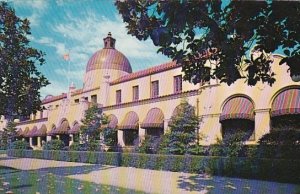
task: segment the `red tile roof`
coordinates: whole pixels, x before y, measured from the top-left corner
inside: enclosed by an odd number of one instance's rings
[[[174,61],[170,61],[172,62],[169,62],[156,66],[143,70],[126,75],[118,79],[111,82],[110,81],[110,85],[113,85],[124,82],[136,79],[153,74],[157,73],[171,69],[182,66],[180,64],[176,64],[176,62]]]
[[[62,95],[55,96],[48,98],[47,98],[43,100],[42,99],[42,104],[44,104],[59,100],[67,97],[67,94],[65,93],[60,94]]]

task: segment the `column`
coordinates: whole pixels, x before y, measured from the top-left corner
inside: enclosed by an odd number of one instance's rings
[[[39,148],[42,147],[41,142],[41,137],[37,137],[37,145]]]
[[[118,144],[123,147],[125,146],[124,139],[124,131],[122,130],[118,130]]]
[[[164,134],[171,129],[169,127],[168,125],[170,121],[170,119],[164,119]]]
[[[138,136],[139,140],[138,138],[139,142],[139,146],[141,143],[145,138],[146,133],[146,129],[140,128],[139,127]]]
[[[32,137],[30,137],[29,140],[30,147],[34,146],[32,144]]]
[[[70,136],[69,146],[71,146],[74,142],[74,138],[73,134],[68,135]]]
[[[51,136],[47,136],[46,139],[47,143],[49,141],[51,141],[52,137]]]
[[[271,127],[270,126],[270,109],[259,109],[255,110],[255,130],[254,128],[255,136],[255,142],[256,142],[264,135],[270,132]]]

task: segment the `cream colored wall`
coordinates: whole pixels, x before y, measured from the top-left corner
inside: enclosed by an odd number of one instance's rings
[[[231,86],[227,86],[226,84],[220,84],[216,86],[206,87],[207,86],[202,87],[200,95],[199,94],[200,104],[199,102],[200,115],[203,116],[203,121],[201,124],[201,130],[204,134],[208,135],[209,140],[205,143],[210,142],[217,137],[220,137],[221,126],[219,122],[219,115],[221,114],[224,103],[231,97],[237,96],[241,95],[249,97],[254,103],[255,110],[255,142],[246,142],[251,144],[257,142],[262,136],[270,131],[270,114],[271,104],[274,97],[276,93],[286,87],[291,86],[300,86],[300,82],[293,82],[287,72],[288,66],[285,65],[279,66],[280,56],[274,56],[274,62],[272,65],[272,69],[276,75],[276,82],[271,87],[267,84],[263,84],[259,83],[255,86],[247,86],[243,80],[239,80]]]
[[[206,144],[214,143],[217,137],[221,137],[221,126],[219,119],[224,103],[232,97],[241,95],[246,96],[253,101],[255,109],[255,141],[247,143],[255,143],[261,136],[270,131],[270,110],[272,102],[276,94],[284,88],[292,86],[300,86],[300,82],[293,82],[287,72],[288,66],[285,65],[279,66],[280,57],[274,55],[274,61],[272,68],[276,75],[276,81],[272,87],[265,84],[258,83],[257,85],[252,87],[245,84],[245,80],[239,80],[230,86],[223,84],[215,84],[200,86],[199,95],[195,96],[191,96],[187,98],[190,104],[197,107],[197,99],[199,99],[199,115],[202,119],[200,125],[200,132],[205,136],[201,143]],[[108,93],[105,97],[108,97],[108,105],[115,105],[116,99],[116,90],[122,89],[122,103],[127,102],[132,102],[132,87],[139,84],[139,94],[140,100],[150,98],[150,91],[151,81],[159,80],[159,96],[173,94],[173,77],[181,74],[181,67],[118,84],[110,86]],[[53,123],[57,126],[63,117],[68,120],[71,127],[74,121],[80,121],[84,114],[84,112],[87,108],[87,102],[83,102],[80,98],[88,96],[90,102],[91,95],[97,94],[98,99],[103,98],[105,92],[101,91],[103,87],[100,83],[101,89],[84,93],[72,97],[69,102],[65,99],[43,105],[47,108],[52,104],[52,108],[48,114],[47,130],[50,131]],[[140,103],[138,106],[136,102],[129,107],[116,106],[114,109],[105,111],[107,115],[112,114],[116,115],[120,124],[126,114],[131,111],[135,111],[138,115],[140,124],[142,122],[151,108],[160,108],[164,115],[165,121],[165,125],[170,118],[176,106],[179,105],[181,98],[174,98],[167,100],[161,100],[164,98],[157,98],[154,100]],[[183,91],[198,89],[199,85],[194,85],[187,82],[183,82]],[[32,123],[22,127],[29,126],[31,128],[39,123]],[[80,103],[75,105],[74,101],[76,98],[80,99]],[[99,77],[101,72],[94,72]],[[111,82],[116,75],[110,77]],[[59,104],[58,108],[55,107]]]
[[[132,87],[138,85],[139,87],[139,100],[147,99],[151,98],[151,82],[154,81],[159,81],[159,96],[169,95],[174,93],[174,76],[181,75],[182,75],[181,68],[182,67],[177,68],[158,73],[150,75],[136,79],[121,83],[110,86],[110,92],[109,105],[115,105],[116,103],[116,91],[121,89],[122,103],[132,102],[133,96],[133,91]],[[186,91],[198,89],[200,87],[197,85],[195,85],[185,81],[183,83],[183,91]]]

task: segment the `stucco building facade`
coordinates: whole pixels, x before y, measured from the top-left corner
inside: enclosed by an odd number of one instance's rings
[[[48,141],[53,138],[61,138],[66,140],[66,144],[71,144],[74,140],[74,136],[79,133],[79,128],[85,111],[91,102],[97,103],[102,107],[105,114],[109,116],[110,121],[109,126],[118,129],[118,142],[120,146],[133,145],[132,136],[143,138],[146,134],[153,135],[160,135],[168,130],[168,124],[172,115],[176,114],[176,108],[184,97],[190,104],[194,106],[200,119],[199,130],[203,137],[199,143],[208,145],[216,142],[216,138],[221,138],[224,134],[240,128],[251,132],[247,144],[256,144],[260,137],[272,130],[272,120],[287,115],[298,115],[300,111],[300,84],[292,80],[288,72],[288,66],[284,64],[279,67],[280,55],[273,55],[272,69],[276,75],[276,82],[271,86],[259,83],[255,87],[247,86],[244,80],[239,80],[230,86],[212,79],[209,83],[195,85],[182,80],[181,66],[173,62],[158,65],[141,71],[133,72],[130,63],[126,57],[116,49],[115,40],[110,33],[104,40],[104,48],[94,53],[87,63],[83,87],[78,89],[71,85],[66,93],[56,96],[48,95],[42,102],[43,110],[34,115],[28,120],[18,122],[17,126],[19,135],[29,141],[31,146],[37,149],[41,147],[43,141]],[[2,127],[6,120],[2,118]]]

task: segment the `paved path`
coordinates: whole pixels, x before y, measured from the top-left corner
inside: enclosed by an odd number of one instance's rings
[[[123,167],[105,166],[80,163],[57,161],[23,158],[10,158],[4,155],[0,155],[0,166],[7,166],[22,170],[34,170],[52,173],[60,176],[64,176],[80,180],[88,181],[100,184],[105,184],[142,191],[149,193],[165,193],[169,194],[200,193],[206,193],[209,191],[212,193],[270,193],[274,194],[279,193],[300,193],[300,185],[278,183],[272,182],[253,180],[231,178],[219,177],[211,177],[204,175],[185,173],[161,171]]]

